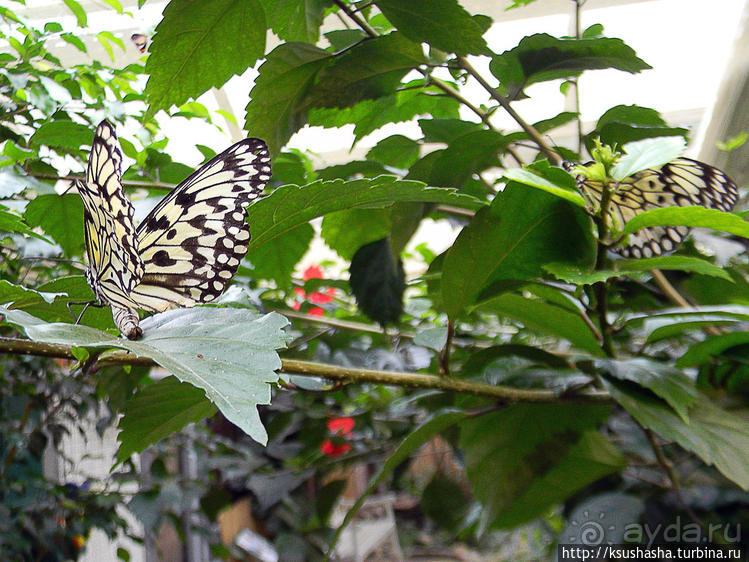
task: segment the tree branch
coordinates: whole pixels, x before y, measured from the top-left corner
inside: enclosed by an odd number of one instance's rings
[[[611,402],[610,394],[599,392],[582,393],[575,395],[561,396],[555,391],[544,389],[524,389],[495,385],[455,378],[440,377],[436,375],[345,367],[294,359],[282,359],[282,372],[289,374],[324,378],[344,383],[370,383],[415,388],[434,389],[462,393],[510,402],[553,403],[606,403]],[[0,337],[0,353],[54,357],[75,360],[70,346],[37,342],[12,338]],[[136,356],[126,351],[111,351],[102,354],[97,361],[98,366],[124,365],[154,366],[155,364],[150,358]]]

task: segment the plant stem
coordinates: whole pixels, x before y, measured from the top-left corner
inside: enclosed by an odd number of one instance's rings
[[[556,153],[546,142],[538,131],[530,124],[525,121],[512,107],[509,100],[503,96],[484,79],[475,69],[466,58],[459,56],[457,59],[461,67],[467,71],[512,118],[534,142],[538,145],[539,149],[543,152],[552,164],[559,165],[560,159]]]
[[[608,321],[608,287],[606,282],[604,281],[595,284],[594,288],[596,297],[596,309],[599,321],[602,347],[607,356],[614,357],[615,353],[612,340],[612,328]],[[606,254],[607,248],[604,243],[608,233],[608,209],[611,197],[611,189],[609,185],[604,183],[602,186],[602,193],[599,213],[594,217],[598,231],[598,238],[597,253],[595,269],[600,270],[606,269],[607,263],[607,259]]]
[[[643,427],[648,440],[659,464],[667,476],[675,496],[677,500],[687,514],[699,527],[704,528],[704,524],[696,515],[684,499],[676,472],[675,472],[672,464],[665,455],[652,430]]]
[[[282,359],[281,371],[291,374],[324,378],[345,383],[371,383],[405,387],[443,390],[514,402],[549,403],[569,402],[578,403],[610,403],[612,398],[606,393],[594,392],[562,397],[554,391],[543,389],[521,389],[435,375],[344,367],[295,359]],[[32,355],[61,358],[74,360],[71,347],[63,345],[0,337],[0,352],[11,354]],[[152,366],[156,364],[148,357],[139,357],[124,351],[111,351],[100,355],[97,365],[129,365]]]

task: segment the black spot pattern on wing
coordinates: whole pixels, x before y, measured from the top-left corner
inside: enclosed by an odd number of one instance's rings
[[[698,161],[687,158],[679,158],[659,168],[643,170],[624,180],[616,191],[612,192],[609,214],[613,226],[618,230],[635,216],[649,209],[671,206],[700,206],[730,212],[738,199],[738,191],[734,182],[718,169]],[[628,245],[611,248],[624,257],[638,258],[658,256],[671,251],[687,236],[689,229],[685,226],[644,228],[629,236]],[[597,207],[600,203],[602,190],[600,183],[578,176],[578,187],[591,205]]]
[[[271,174],[269,152],[261,139],[246,139],[237,143],[202,166],[162,200],[136,230],[145,271],[140,284],[132,290],[131,295],[140,308],[147,310],[163,310],[171,304],[186,306],[211,301],[221,294],[236,271],[247,250],[250,238],[245,209],[252,201],[262,196],[262,191]]]
[[[126,308],[134,305],[128,293],[139,281],[143,273],[143,263],[138,253],[132,206],[124,193],[121,183],[121,168],[122,158],[114,128],[106,121],[102,121],[96,129],[89,158],[85,182],[76,180],[75,184],[84,204],[84,227],[89,269],[87,277],[97,298],[104,303],[111,303]]]

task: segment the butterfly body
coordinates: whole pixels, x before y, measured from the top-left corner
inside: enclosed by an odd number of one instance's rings
[[[245,219],[245,208],[254,200],[262,196],[262,189],[270,178],[269,154],[265,143],[259,139],[246,139],[235,144],[203,165],[169,193],[136,228],[133,219],[133,207],[125,195],[121,182],[121,156],[114,128],[104,120],[96,129],[85,180],[75,183],[83,201],[86,248],[89,265],[86,276],[98,302],[112,306],[114,323],[126,337],[134,339],[142,335],[136,310],[163,311],[171,305],[188,307],[213,300],[221,294],[236,271],[249,243],[250,231]]]
[[[642,212],[656,208],[672,206],[698,206],[730,212],[738,199],[737,185],[720,170],[701,162],[682,156],[660,167],[640,171],[618,183],[610,186],[610,199],[608,209],[609,224],[616,231],[621,230],[624,224]],[[625,257],[643,258],[657,256],[673,250],[687,236],[689,229],[683,226],[656,226],[642,229],[631,235],[626,244],[612,247],[613,251]],[[599,210],[603,189],[600,183],[578,175],[577,183],[590,208]]]

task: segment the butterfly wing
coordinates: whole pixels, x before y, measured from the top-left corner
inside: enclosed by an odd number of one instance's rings
[[[124,193],[121,182],[121,168],[122,158],[114,128],[106,121],[102,121],[96,130],[88,163],[85,182],[77,181],[76,186],[84,204],[84,220],[85,238],[89,268],[87,277],[98,299],[120,307],[131,308],[136,304],[129,298],[129,291],[140,279],[143,273],[143,263],[138,254],[132,206]]]
[[[237,270],[250,239],[250,231],[245,219],[245,209],[252,201],[261,197],[263,189],[271,174],[268,149],[263,140],[251,138],[238,142],[203,165],[172,191],[150,212],[137,229],[137,237],[144,268],[143,280],[130,291],[130,296],[143,310],[160,311],[173,304],[188,306],[210,301],[220,295]]]
[[[619,230],[635,216],[650,209],[671,206],[699,206],[728,211],[734,206],[738,198],[737,186],[722,171],[701,162],[687,158],[679,158],[659,168],[643,170],[624,180],[611,195],[609,214],[612,226]],[[688,235],[689,229],[685,226],[644,228],[629,236],[628,245],[611,248],[624,257],[653,257],[672,250]],[[577,180],[582,192],[589,201],[599,205],[602,191],[600,183],[582,178]]]

